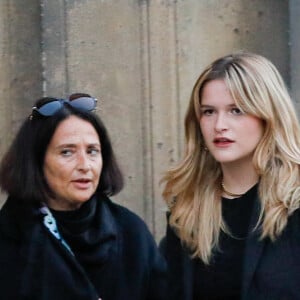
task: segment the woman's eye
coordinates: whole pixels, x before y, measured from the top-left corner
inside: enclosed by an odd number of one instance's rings
[[[213,114],[214,110],[212,109],[206,109],[202,110],[202,115],[207,115],[208,116]]]
[[[63,149],[61,152],[62,155],[64,156],[68,156],[72,155],[73,151],[69,149]]]
[[[90,148],[89,150],[88,148],[88,153],[93,156],[95,156],[99,154],[100,153],[100,149],[96,148]]]
[[[232,108],[231,110],[232,114],[237,115],[243,114],[243,113],[240,109],[236,107],[237,108]]]

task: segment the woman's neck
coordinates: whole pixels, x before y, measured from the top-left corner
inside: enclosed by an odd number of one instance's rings
[[[245,168],[241,168],[240,166],[236,168],[232,167],[222,166],[223,178],[222,177],[223,192],[223,196],[230,196],[230,194],[234,194],[241,195],[248,191],[252,187],[259,181],[259,176],[252,165]],[[227,190],[229,193],[224,192]]]

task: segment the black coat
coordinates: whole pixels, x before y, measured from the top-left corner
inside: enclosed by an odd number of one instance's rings
[[[300,299],[300,213],[298,208],[293,215],[289,217],[288,224],[281,236],[274,243],[268,239],[259,240],[260,232],[258,230],[249,234],[246,244],[244,263],[243,268],[244,268],[242,280],[242,300],[293,300]],[[166,236],[163,240],[161,246],[168,261],[169,275],[168,299],[177,300],[193,300],[193,284],[194,280],[193,275],[194,261],[190,256],[187,250],[182,247],[179,239],[170,227],[168,227]],[[259,211],[259,202],[257,198],[253,211],[249,228],[253,228],[256,223]]]
[[[20,299],[37,300],[91,300],[100,298],[104,300],[164,300],[166,267],[165,261],[160,254],[152,237],[144,222],[137,216],[125,208],[115,204],[106,197],[97,202],[100,207],[98,216],[100,226],[102,246],[100,256],[98,286],[101,290],[101,294],[98,294],[85,272],[74,256],[50,233],[42,223],[41,213],[37,210],[22,207],[9,198],[4,205],[0,212],[0,300],[16,300]]]

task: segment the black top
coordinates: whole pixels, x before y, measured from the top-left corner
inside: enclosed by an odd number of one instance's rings
[[[104,300],[165,300],[165,287],[166,265],[157,248],[154,240],[145,223],[135,214],[124,207],[117,205],[104,195],[87,202],[78,210],[70,212],[58,212],[52,211],[61,234],[72,250],[74,256],[57,237],[49,227],[44,225],[45,218],[49,216],[45,210],[30,208],[26,204],[22,205],[12,198],[8,199],[0,211],[0,300],[23,300],[27,299],[34,300],[96,300],[100,298]]]
[[[208,266],[204,265],[200,259],[195,260],[194,293],[194,300],[206,300],[229,299],[231,300],[240,299],[241,295],[242,269],[246,238],[247,237],[253,204],[257,191],[257,185],[256,185],[239,198],[232,199],[222,198],[222,213],[224,220],[230,230],[231,235],[221,232],[220,235],[220,249],[215,251],[212,261]]]
[[[92,198],[92,199],[84,203],[79,209],[70,211],[61,211],[51,210],[51,211],[57,222],[59,231],[72,250],[77,260],[83,268],[91,281],[93,283],[99,294],[101,294],[98,281],[100,270],[99,265],[102,260],[101,255],[101,247],[105,246],[100,243],[101,239],[101,231],[97,229],[96,198]]]
[[[245,246],[242,265],[243,265],[242,276],[237,278],[242,286],[240,299],[245,300],[300,300],[300,209],[295,210],[289,217],[287,224],[282,233],[274,242],[268,237],[262,239],[262,224],[256,227],[258,218],[261,212],[261,199],[256,195],[253,200],[253,205],[249,227],[256,229],[249,231]],[[196,259],[191,256],[191,251],[181,243],[182,242],[172,227],[168,223],[166,236],[161,244],[161,248],[167,260],[169,269],[168,276],[168,299],[177,300],[194,300],[195,284],[195,280],[200,292],[204,295],[204,288],[208,290],[207,286],[211,280],[212,276],[208,277],[208,271],[196,274],[194,273]],[[220,286],[209,284],[216,291]],[[216,293],[210,299],[216,298],[222,292]],[[229,270],[225,277],[233,276]],[[244,214],[247,209],[245,205],[242,210]],[[226,295],[222,293],[222,299],[226,299]],[[240,199],[233,199],[232,201],[240,201]],[[221,280],[227,280],[224,276]],[[197,275],[197,279],[193,278]]]

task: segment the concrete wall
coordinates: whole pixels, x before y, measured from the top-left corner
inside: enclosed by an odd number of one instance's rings
[[[126,178],[125,190],[114,199],[137,212],[148,224],[158,240],[165,232],[165,216],[159,181],[163,171],[179,159],[182,152],[183,130],[183,120],[191,89],[197,76],[211,60],[235,50],[244,49],[262,54],[270,58],[282,73],[287,83],[297,84],[290,74],[296,79],[300,72],[290,73],[290,58],[289,35],[290,25],[297,27],[290,19],[289,1],[281,0],[176,0],[134,0],[72,0],[40,1],[26,0],[26,4],[21,0],[7,0],[0,3],[1,81],[0,113],[2,117],[0,129],[1,153],[24,115],[28,115],[33,99],[43,95],[64,96],[77,91],[88,92],[101,100],[99,114],[108,127],[115,149]],[[294,8],[297,2],[291,1]]]
[[[289,43],[290,47],[290,76],[291,80],[290,85],[291,89],[291,93],[297,108],[298,112],[300,112],[300,65],[299,61],[300,55],[300,41],[299,37],[300,31],[300,24],[299,20],[300,10],[300,0],[290,0],[289,10],[290,22],[290,39]]]
[[[0,117],[0,155],[5,151],[14,134],[24,117],[29,114],[32,103],[32,98],[39,97],[42,93],[42,78],[40,36],[40,5],[38,0],[28,0],[25,5],[23,1],[11,0],[4,0],[0,2]]]

